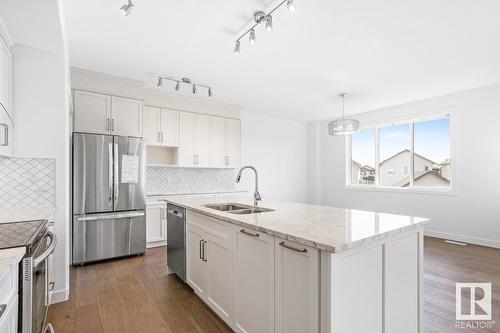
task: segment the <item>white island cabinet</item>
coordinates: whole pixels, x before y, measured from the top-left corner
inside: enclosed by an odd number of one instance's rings
[[[220,316],[234,331],[244,333],[298,333],[307,332],[336,333],[422,333],[422,290],[423,226],[429,220],[422,218],[293,203],[262,203],[262,206],[274,210],[255,214],[233,214],[205,207],[209,203],[232,203],[251,204],[242,198],[196,198],[192,199],[166,199],[171,203],[186,208],[187,282],[198,296]]]

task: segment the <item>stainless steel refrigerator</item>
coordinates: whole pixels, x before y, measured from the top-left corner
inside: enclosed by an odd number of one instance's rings
[[[73,264],[81,264],[93,261],[144,253],[146,249],[145,187],[146,150],[145,141],[139,138],[78,133],[73,133],[73,207],[72,250]]]

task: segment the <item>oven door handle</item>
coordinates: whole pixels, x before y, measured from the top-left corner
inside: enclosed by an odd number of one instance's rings
[[[49,245],[45,251],[39,256],[33,259],[33,266],[37,266],[43,261],[51,254],[53,253],[55,248],[57,244],[57,239],[55,235],[50,231],[48,231],[46,237],[50,238],[51,241]]]

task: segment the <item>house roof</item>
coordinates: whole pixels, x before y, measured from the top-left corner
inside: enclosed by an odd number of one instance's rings
[[[405,149],[401,151],[386,159],[381,162],[380,165],[384,164],[385,163],[399,155],[405,153],[410,153],[409,149]],[[437,163],[433,161],[428,158],[425,157],[419,154],[415,153],[413,154],[419,157],[428,161],[432,163],[432,164],[436,164]]]
[[[419,171],[415,172],[415,177],[414,179],[415,181],[427,175],[431,175],[434,176],[447,183],[451,182],[447,179],[438,174],[436,171],[432,170],[427,170],[429,171]],[[410,176],[406,176],[406,177],[402,179],[393,185],[393,186],[398,187],[405,187],[409,185],[410,183]]]

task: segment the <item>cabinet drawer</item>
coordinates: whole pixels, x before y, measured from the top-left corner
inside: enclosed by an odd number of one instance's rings
[[[11,297],[11,295],[17,293],[17,289],[18,281],[17,283],[18,272],[18,268],[17,264],[9,267],[5,273],[0,277],[0,304],[6,304]]]
[[[188,210],[186,214],[187,218],[186,223],[194,225],[200,228],[216,237],[220,238],[224,240],[230,240],[231,236],[231,229],[229,223],[213,218],[208,217],[203,215],[192,212]]]

